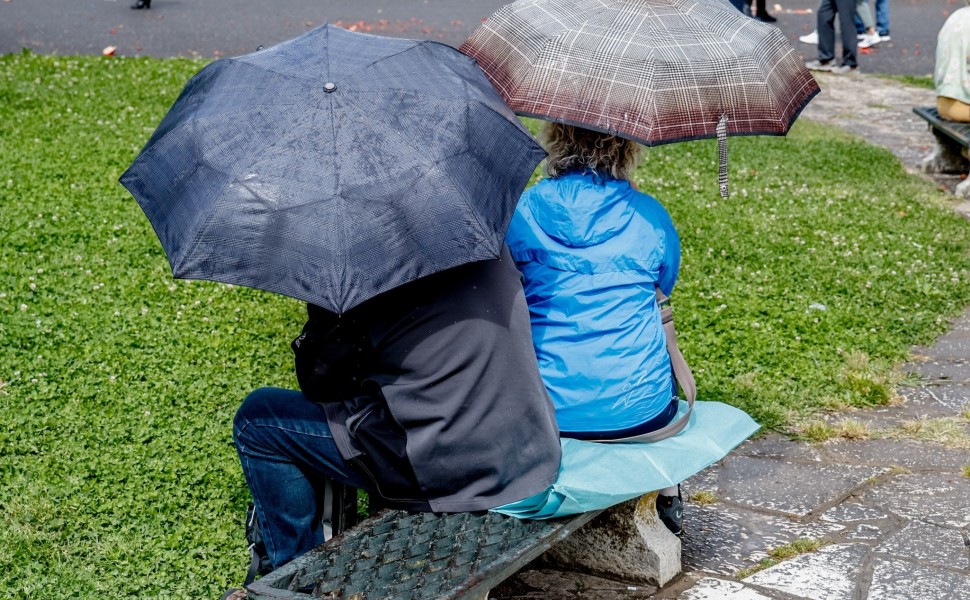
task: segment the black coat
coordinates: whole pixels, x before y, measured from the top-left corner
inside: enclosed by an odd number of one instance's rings
[[[555,480],[561,456],[553,407],[539,375],[531,337],[528,310],[518,272],[506,248],[500,259],[469,264],[427,277],[385,293],[340,316],[313,305],[308,306],[309,319],[302,334],[293,344],[300,387],[310,399],[323,403],[340,452],[394,507],[447,512],[483,510],[539,493]]]

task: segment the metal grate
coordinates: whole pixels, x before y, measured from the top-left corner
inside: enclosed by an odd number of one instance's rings
[[[314,598],[366,600],[389,599],[399,600],[442,599],[480,596],[594,517],[598,512],[549,521],[526,521],[494,513],[459,513],[455,514],[409,513],[402,511],[385,511],[363,522],[331,542],[319,547],[250,586],[250,599],[279,598],[293,599]]]

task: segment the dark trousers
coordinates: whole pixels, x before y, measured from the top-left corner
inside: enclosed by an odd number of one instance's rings
[[[836,15],[838,15],[842,46],[842,64],[847,66],[854,67],[858,65],[856,55],[857,43],[856,32],[853,20],[855,13],[855,0],[823,0],[818,10],[817,24],[818,36],[818,58],[820,62],[827,63],[835,57],[835,30],[834,26]]]

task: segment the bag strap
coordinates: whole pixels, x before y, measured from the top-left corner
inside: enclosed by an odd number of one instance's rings
[[[622,438],[595,441],[604,443],[621,443],[628,442],[651,443],[674,436],[684,429],[688,423],[691,415],[696,397],[696,384],[692,373],[678,346],[672,308],[668,297],[660,290],[659,286],[655,286],[656,299],[658,306],[661,310],[661,317],[666,340],[666,347],[668,352],[675,381],[679,385],[688,404],[688,411],[682,417],[660,429],[639,435]]]

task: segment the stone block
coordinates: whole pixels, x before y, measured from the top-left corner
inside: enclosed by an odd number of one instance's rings
[[[948,529],[917,521],[909,524],[904,529],[877,546],[875,551],[888,559],[905,559],[953,570],[960,570],[970,575],[970,559],[963,536],[959,531]]]
[[[663,586],[681,572],[681,541],[666,528],[657,515],[655,507],[657,492],[612,507],[548,551],[545,556],[558,567],[590,573],[598,576],[629,581],[641,581]]]
[[[877,559],[875,566],[869,591],[869,598],[883,600],[943,599],[951,600],[967,600],[970,596],[970,575],[966,571],[959,573],[897,560]]]
[[[824,510],[862,485],[870,478],[884,472],[885,468],[861,466],[810,464],[733,456],[725,460],[719,472],[719,495],[723,500],[753,508],[768,510],[794,517],[805,517],[820,510]]]
[[[817,600],[852,600],[858,597],[857,583],[870,549],[868,545],[859,543],[827,546],[813,553],[801,555],[745,578],[742,582],[773,589],[802,598]]]
[[[970,495],[970,479],[956,474],[927,473],[923,474],[895,475],[888,481],[867,490],[863,497],[864,502],[878,505],[895,514],[910,520],[917,520],[945,527],[960,529],[970,526],[970,503],[966,502]]]
[[[681,600],[771,600],[771,598],[751,589],[739,582],[724,580],[708,577],[699,580],[695,585],[680,596]]]

